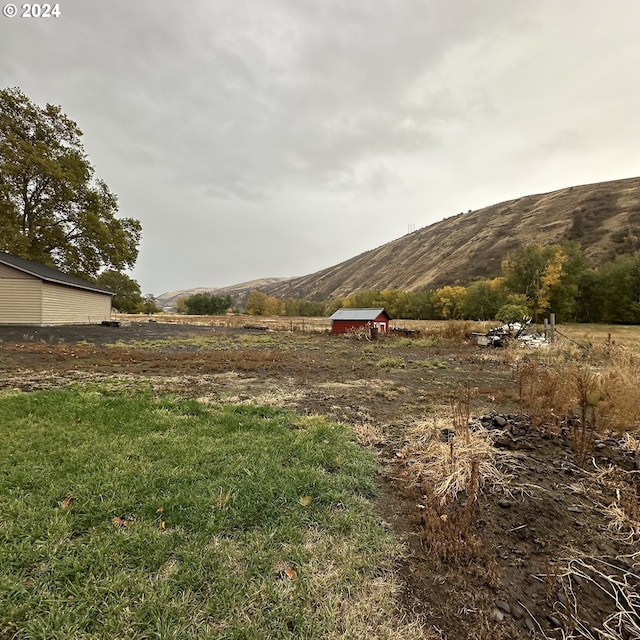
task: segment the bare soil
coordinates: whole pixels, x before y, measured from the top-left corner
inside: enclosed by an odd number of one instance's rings
[[[324,334],[285,333],[153,323],[136,323],[119,327],[0,328],[0,391],[43,389],[103,381],[124,388],[143,383],[160,392],[173,392],[209,402],[257,402],[277,405],[308,414],[322,414],[352,426],[363,445],[373,448],[380,461],[380,515],[405,545],[406,555],[398,561],[398,571],[404,582],[403,614],[419,620],[427,638],[458,640],[470,638],[633,638],[630,625],[609,636],[597,632],[621,606],[637,611],[638,546],[624,531],[615,531],[607,511],[622,486],[638,507],[637,485],[612,481],[617,475],[637,470],[637,459],[622,448],[619,438],[597,438],[582,465],[578,464],[569,437],[532,428],[518,412],[518,391],[511,365],[500,350],[487,351],[463,340],[449,340],[436,347],[423,347],[416,341],[388,338],[377,343]],[[459,553],[433,554],[424,502],[431,494],[423,479],[416,476],[416,465],[401,452],[418,437],[432,437],[464,390],[471,414],[479,416],[491,411],[510,417],[510,424],[497,434],[495,446],[508,453],[501,465],[511,478],[509,491],[481,493],[473,506],[471,526]]]

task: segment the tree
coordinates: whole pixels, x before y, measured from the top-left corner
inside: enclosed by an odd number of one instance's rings
[[[137,258],[141,229],[140,221],[130,218],[117,219],[117,199],[104,182],[94,177],[94,169],[88,160],[80,139],[82,134],[76,123],[67,117],[59,107],[48,104],[43,108],[36,105],[18,88],[0,90],[0,229],[0,250],[55,267],[65,272],[91,279],[104,269],[120,271],[133,266]]]
[[[96,284],[110,291],[114,294],[112,301],[112,306],[119,311],[125,313],[134,313],[138,311],[143,303],[143,300],[139,284],[134,280],[124,274],[114,270],[107,270],[99,275],[96,279]]]
[[[463,315],[462,311],[466,295],[466,291],[465,287],[459,286],[445,286],[435,290],[435,300],[436,312],[439,316],[438,319],[461,319]]]
[[[505,301],[505,295],[503,289],[502,278],[496,278],[492,280],[479,280],[472,283],[466,288],[466,294],[462,308],[463,317],[468,319],[483,320],[487,320],[495,318],[496,314]]]
[[[545,305],[545,287],[543,280],[549,259],[548,248],[537,243],[533,243],[524,246],[508,255],[501,265],[505,276],[505,284],[510,291],[517,294],[521,294],[525,296],[536,320],[542,312]]]
[[[158,313],[162,310],[157,306],[157,302],[155,296],[152,294],[146,294],[143,299],[141,304],[139,308],[142,313],[149,314],[153,314]]]
[[[178,308],[179,312],[191,315],[215,315],[224,314],[232,306],[233,301],[230,295],[220,296],[205,292],[192,295],[179,300]]]
[[[640,322],[640,252],[633,255],[619,255],[611,262],[604,264],[600,270],[600,280],[603,292],[603,318],[604,322],[636,324]]]
[[[525,298],[522,296],[513,296],[512,299],[502,306],[496,313],[495,319],[505,323],[521,322],[528,314],[529,310]]]
[[[272,316],[284,314],[285,307],[283,302],[277,298],[266,294],[257,290],[252,290],[249,295],[246,308],[248,314],[262,316]]]
[[[578,299],[580,292],[580,285],[583,275],[588,269],[587,259],[579,243],[572,240],[561,244],[562,253],[565,257],[559,279],[549,290],[549,310],[555,313],[558,321],[563,322],[577,319],[578,305]]]
[[[607,297],[607,291],[604,281],[603,273],[599,270],[591,269],[587,269],[583,271],[577,284],[578,288],[578,293],[576,297],[575,316],[579,322],[602,322],[606,312]]]
[[[505,285],[511,292],[525,296],[534,319],[539,320],[549,312],[555,312],[558,320],[564,321],[574,318],[581,274],[587,269],[586,258],[578,243],[571,241],[563,244],[542,245],[535,243],[524,246],[508,255],[502,265],[505,276]]]

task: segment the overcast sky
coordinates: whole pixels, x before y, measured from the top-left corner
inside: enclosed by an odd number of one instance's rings
[[[146,294],[203,286],[224,286],[260,277],[304,275],[340,262],[445,217],[512,198],[575,185],[640,175],[640,0],[521,0],[228,0],[61,0],[59,18],[0,18],[0,87],[19,86],[34,102],[58,104],[84,130],[83,144],[97,173],[119,197],[121,216],[138,218],[144,226],[139,258],[133,274]]]

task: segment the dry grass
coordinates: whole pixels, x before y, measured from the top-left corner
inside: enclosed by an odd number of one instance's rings
[[[508,476],[497,467],[498,457],[506,455],[494,447],[489,432],[483,428],[473,432],[466,429],[461,434],[451,438],[447,443],[430,434],[423,439],[406,445],[399,453],[402,457],[410,462],[412,481],[415,485],[428,485],[433,487],[433,495],[442,506],[452,505],[461,493],[465,493],[468,499],[474,500],[480,490],[493,490],[498,487],[505,487],[508,483]]]
[[[482,492],[508,492],[510,476],[500,468],[499,459],[509,455],[494,448],[489,431],[483,429],[469,430],[469,389],[464,389],[454,401],[449,419],[436,414],[432,420],[417,424],[409,434],[409,441],[396,455],[405,462],[404,475],[408,486],[421,497],[417,507],[421,514],[422,544],[433,561],[461,566],[478,560],[482,564],[485,577],[491,584],[497,577],[491,574],[488,556],[473,531],[476,502]]]
[[[530,416],[532,424],[553,434],[567,436],[579,462],[583,464],[592,450],[595,439],[614,434],[618,435],[637,430],[640,426],[640,355],[626,347],[606,343],[585,352],[570,345],[557,347],[541,352],[511,351],[512,364],[518,389],[520,411]]]
[[[122,322],[156,322],[174,324],[183,324],[241,329],[246,326],[264,327],[268,330],[281,331],[328,332],[331,326],[330,318],[322,317],[318,318],[298,317],[264,316],[236,315],[200,316],[166,313],[161,313],[150,316],[143,314],[128,314],[112,313],[112,319]]]
[[[610,466],[594,476],[594,483],[600,484],[609,489],[609,493],[616,497],[611,503],[599,506],[607,517],[609,521],[608,529],[620,540],[631,545],[637,545],[640,541],[640,498],[639,494],[640,480],[640,471],[625,471],[617,467]]]
[[[571,629],[568,635],[562,635],[567,640],[576,640],[580,638],[591,640],[624,640],[640,637],[640,596],[637,590],[637,585],[640,581],[640,576],[637,572],[621,567],[605,558],[591,557],[578,557],[564,560],[565,566],[560,577],[568,605],[563,612],[559,612],[565,620],[567,628]],[[591,590],[605,595],[613,604],[613,613],[599,625],[584,623],[589,618],[589,614],[580,603],[580,593],[586,590]]]
[[[244,314],[234,314],[215,316],[194,316],[171,313],[161,313],[151,316],[144,314],[122,314],[113,312],[112,319],[122,322],[156,322],[174,324],[184,324],[226,327],[239,329],[247,325],[265,327],[269,330],[282,331],[329,332],[331,327],[331,322],[328,317],[295,317],[273,316],[252,316]],[[452,339],[465,339],[475,331],[483,332],[499,323],[493,322],[447,320],[410,320],[399,319],[391,321],[390,328],[409,329],[420,332],[420,335]]]
[[[359,444],[369,447],[383,444],[386,442],[387,438],[382,428],[378,425],[370,423],[354,423],[351,427]]]

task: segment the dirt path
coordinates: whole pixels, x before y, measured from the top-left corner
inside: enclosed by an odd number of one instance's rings
[[[141,384],[211,402],[258,402],[286,407],[308,414],[319,413],[350,424],[363,445],[375,450],[380,460],[381,516],[405,543],[407,552],[398,567],[406,586],[403,601],[409,615],[420,619],[427,638],[464,639],[468,638],[581,637],[572,616],[591,629],[599,628],[616,609],[616,599],[606,594],[611,584],[628,584],[635,593],[638,569],[638,549],[613,532],[607,511],[621,485],[611,481],[616,469],[635,470],[637,462],[614,440],[598,442],[585,468],[577,465],[569,440],[534,431],[517,415],[518,395],[510,363],[500,351],[485,351],[465,342],[390,339],[373,343],[320,334],[280,333],[143,323],[120,327],[0,328],[0,392],[15,389],[27,391],[100,381],[125,388]],[[468,509],[462,494],[458,511],[445,512],[438,507],[423,469],[425,442],[442,434],[443,425],[451,424],[452,410],[460,406],[462,397],[471,415],[498,418],[506,423],[495,430],[500,469],[509,476],[509,488],[487,488]],[[469,518],[455,530],[447,518]],[[596,472],[612,467],[607,478]],[[619,598],[626,586],[616,587]],[[632,637],[621,630],[619,638]]]

